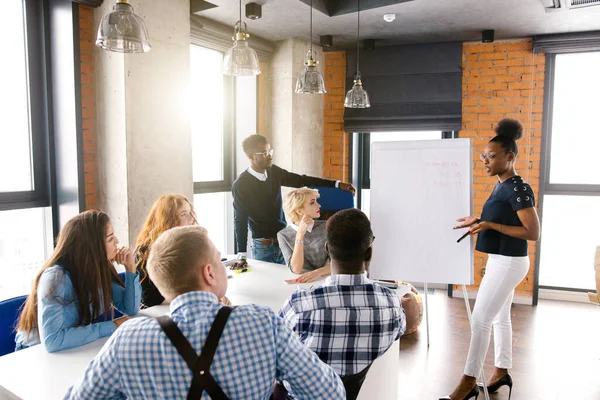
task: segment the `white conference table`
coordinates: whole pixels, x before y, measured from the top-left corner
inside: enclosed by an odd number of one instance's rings
[[[83,374],[89,363],[100,350],[108,338],[103,338],[77,348],[52,353],[48,353],[43,346],[39,345],[0,357],[0,400],[47,400],[62,399],[68,388],[74,384]],[[269,306],[277,313],[287,297],[296,290],[297,286],[306,287],[318,284],[289,285],[283,280],[295,277],[286,266],[248,259],[251,271],[233,275],[228,281],[227,296],[234,305],[254,303]],[[398,399],[399,341],[396,341],[392,347],[372,365],[361,390],[358,400],[366,400],[369,398]],[[141,311],[139,315],[155,317],[168,313],[168,306],[157,306]],[[399,296],[407,289],[400,286]]]

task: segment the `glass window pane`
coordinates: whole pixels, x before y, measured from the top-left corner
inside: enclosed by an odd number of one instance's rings
[[[224,179],[223,134],[223,98],[224,94],[222,66],[223,53],[192,45],[190,54],[192,101],[191,109],[192,117],[192,144],[193,166],[193,182],[214,181],[220,181]]]
[[[226,192],[220,192],[216,193],[194,194],[194,207],[196,211],[199,224],[208,230],[209,236],[216,247],[224,256],[226,253]]]
[[[580,196],[544,195],[539,285],[586,289],[595,288],[594,271],[594,258],[596,246],[600,246],[600,196]]]
[[[597,123],[598,95],[600,91],[600,51],[591,53],[561,54],[556,56],[553,103],[551,155],[550,163],[550,183],[581,184],[600,184],[600,176],[596,159],[596,154],[600,146],[600,131]]]
[[[0,192],[26,191],[33,190],[31,149],[30,138],[28,88],[24,17],[22,0],[5,0],[2,4],[2,10],[3,22],[0,26],[0,37],[11,39],[3,41],[2,58],[0,65],[0,121],[2,121],[2,128],[0,132],[0,172]]]
[[[29,293],[34,278],[41,267],[49,256],[52,250],[52,239],[51,224],[48,218],[50,208],[34,208],[30,209],[0,211],[0,301]]]
[[[361,210],[365,213],[368,218],[370,218],[370,189],[362,189],[361,192]]]
[[[257,133],[257,78],[253,76],[249,77],[236,77],[236,108],[235,113],[236,151],[237,156],[236,167],[236,176],[248,168],[248,160],[243,151],[242,142],[247,136]]]

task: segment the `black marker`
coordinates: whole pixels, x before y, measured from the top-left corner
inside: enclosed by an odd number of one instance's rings
[[[468,231],[456,241],[458,242],[456,243],[459,243],[461,241],[470,234],[470,231]]]

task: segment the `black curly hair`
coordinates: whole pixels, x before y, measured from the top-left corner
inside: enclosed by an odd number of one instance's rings
[[[513,152],[516,156],[518,153],[518,149],[516,141],[522,138],[523,134],[523,126],[521,122],[515,119],[506,118],[499,121],[495,129],[496,136],[489,141],[491,142],[498,143],[508,152]]]
[[[242,146],[243,150],[246,154],[250,154],[254,152],[258,146],[268,143],[268,139],[260,134],[253,134],[244,139]]]

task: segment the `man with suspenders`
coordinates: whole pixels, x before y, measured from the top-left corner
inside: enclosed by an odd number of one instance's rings
[[[223,399],[269,399],[273,394],[275,381],[286,381],[297,398],[312,399],[345,399],[344,386],[332,368],[320,361],[316,354],[309,350],[275,313],[267,307],[256,305],[247,305],[230,308],[217,301],[227,290],[227,276],[220,254],[208,237],[206,230],[198,225],[171,229],[163,234],[153,245],[147,266],[150,277],[164,297],[170,300],[170,315],[156,319],[140,317],[126,322],[116,331],[90,365],[83,376],[67,393],[66,399],[130,398],[135,399],[182,398],[197,399],[210,397],[214,400]]]

